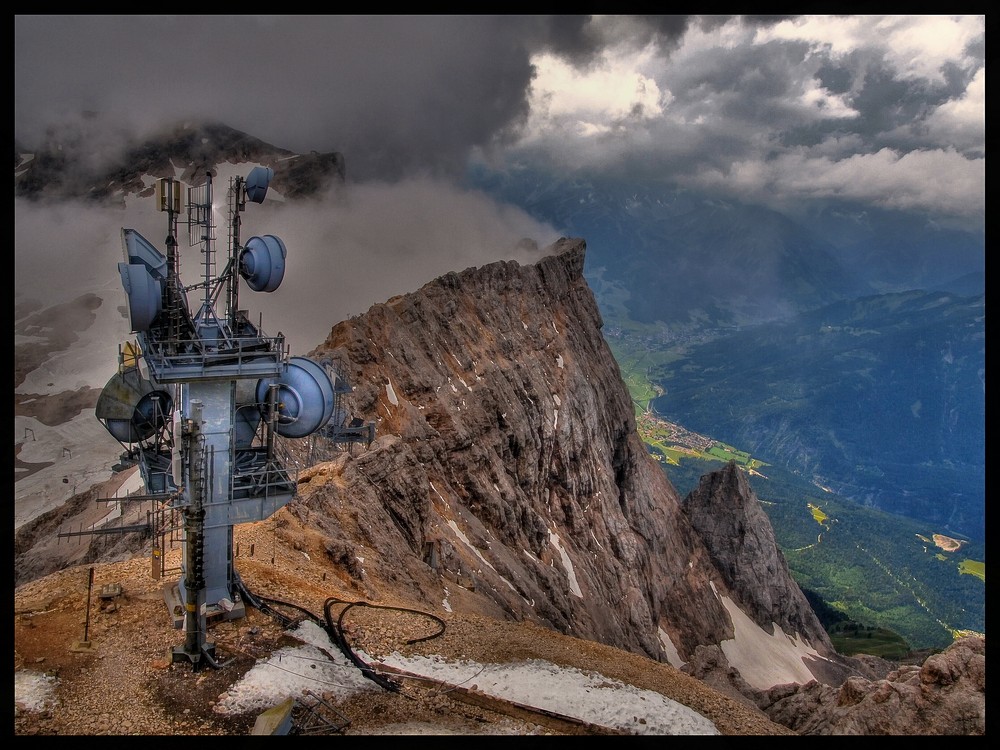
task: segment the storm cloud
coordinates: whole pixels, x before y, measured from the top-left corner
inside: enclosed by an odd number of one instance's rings
[[[914,164],[962,176],[938,186],[939,200],[926,188],[910,187],[914,208],[982,222],[984,211],[985,113],[985,16],[555,16],[535,15],[45,16],[15,15],[15,141],[26,149],[57,141],[94,159],[121,150],[122,143],[189,119],[218,121],[295,152],[338,151],[345,155],[351,180],[394,180],[416,175],[458,178],[472,158],[507,167],[525,163],[565,172],[581,170],[701,186],[739,194],[751,174],[762,176],[757,191],[787,205],[809,175],[822,174],[803,200],[834,196],[867,175],[864,166],[877,157],[902,181],[936,179],[940,172],[921,172]]]

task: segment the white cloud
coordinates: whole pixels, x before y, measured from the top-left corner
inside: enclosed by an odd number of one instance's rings
[[[966,89],[962,97],[946,102],[933,111],[927,119],[925,124],[932,140],[953,143],[956,148],[985,156],[985,67],[978,70]]]
[[[856,117],[860,113],[847,103],[846,98],[843,94],[835,94],[821,86],[815,85],[806,89],[799,99],[807,113],[812,113],[818,118],[845,118]]]
[[[599,63],[584,70],[577,69],[559,57],[546,53],[534,56],[531,61],[538,72],[532,84],[531,113],[523,142],[530,145],[554,129],[560,131],[566,130],[585,138],[612,132],[619,121],[631,118],[640,121],[660,116],[672,97],[668,92],[661,92],[656,80],[645,72],[655,55],[652,47],[635,52],[619,49],[606,51]]]
[[[770,161],[742,161],[734,163],[728,173],[715,169],[704,170],[688,183],[693,186],[729,191],[735,195],[755,195],[762,201],[776,204],[790,203],[803,197],[845,199],[869,202],[885,208],[925,211],[944,211],[960,216],[981,216],[985,210],[985,159],[968,159],[951,148],[901,153],[885,147],[875,153],[854,155],[844,158],[814,157],[803,151],[785,154]]]
[[[904,78],[926,78],[933,81],[943,81],[942,66],[948,62],[963,58],[965,46],[985,32],[985,16],[921,15],[899,16],[856,15],[852,16],[801,16],[758,30],[754,38],[754,44],[763,44],[773,40],[806,42],[818,49],[827,49],[836,58],[854,53],[860,48],[873,48]]]

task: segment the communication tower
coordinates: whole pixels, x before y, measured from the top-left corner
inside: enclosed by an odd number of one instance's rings
[[[138,464],[149,497],[183,516],[182,578],[163,592],[176,627],[185,630],[184,645],[173,648],[173,661],[189,660],[196,670],[206,663],[217,668],[213,643],[206,638],[208,623],[245,616],[233,554],[233,526],[266,519],[296,496],[296,484],[275,453],[275,436],[301,439],[326,427],[343,384],[335,387],[336,375],[306,357],[291,357],[282,334],[267,336],[239,306],[240,279],[254,292],[275,292],[285,275],[286,247],[275,235],[254,236],[241,243],[242,214],[248,202],[262,204],[273,176],[272,168],[257,166],[245,177],[231,177],[227,193],[228,235],[221,271],[217,267],[212,174],[198,187],[186,187],[185,216],[189,247],[200,246],[201,281],[186,287],[181,283],[178,235],[184,185],[175,179],[160,179],[156,186],[157,208],[168,216],[164,253],[133,228],[121,229],[124,260],[117,265],[126,296],[131,331],[137,338],[120,349],[119,368],[102,391],[95,410],[98,419],[127,450],[125,457]]]

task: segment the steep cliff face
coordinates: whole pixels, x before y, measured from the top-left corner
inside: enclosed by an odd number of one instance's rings
[[[692,526],[704,542],[716,568],[733,591],[741,609],[762,628],[770,629],[774,624],[787,633],[798,633],[825,654],[833,653],[834,649],[827,635],[798,585],[794,583],[783,555],[777,545],[770,521],[761,507],[746,478],[732,460],[722,470],[704,475],[696,488],[684,499],[683,508]]]
[[[534,265],[500,262],[440,277],[412,294],[398,296],[334,327],[327,340],[309,356],[345,362],[353,387],[353,412],[377,422],[378,439],[368,452],[340,456],[304,471],[300,500],[291,509],[329,534],[331,554],[348,562],[363,589],[365,567],[375,565],[407,579],[431,602],[449,600],[511,618],[537,621],[565,633],[621,647],[680,666],[702,645],[717,645],[734,637],[733,622],[722,601],[757,602],[751,594],[736,595],[731,587],[749,585],[709,551],[681,508],[680,498],[638,438],[629,394],[601,332],[602,318],[583,274],[585,242],[563,238]],[[811,611],[786,612],[776,590],[772,608],[754,605],[754,620],[765,610],[824,654],[831,648]],[[791,591],[786,569],[775,566],[774,574]],[[752,549],[774,559],[773,535],[770,550]],[[356,538],[369,550],[354,549]]]

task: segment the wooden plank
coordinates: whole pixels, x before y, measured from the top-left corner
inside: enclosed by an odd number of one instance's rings
[[[525,721],[537,724],[565,734],[590,735],[631,735],[627,731],[595,724],[570,716],[504,699],[476,690],[433,679],[384,664],[371,665],[377,670],[405,680],[423,689],[430,687],[443,692],[447,692],[448,696],[462,702]]]

